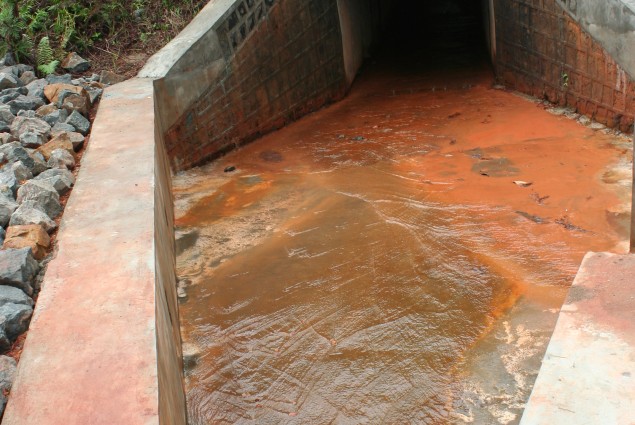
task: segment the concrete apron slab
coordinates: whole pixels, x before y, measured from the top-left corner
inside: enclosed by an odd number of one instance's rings
[[[3,421],[3,425],[26,424],[159,424],[158,364],[155,310],[158,306],[155,291],[155,154],[153,92],[152,81],[136,79],[109,88],[103,98],[76,186],[66,208],[58,238],[58,251],[49,265],[25,345],[16,380]]]
[[[620,425],[635,424],[635,255],[621,255],[605,253],[588,253],[585,257],[561,312],[537,379],[521,420],[521,425],[551,424],[587,424]]]

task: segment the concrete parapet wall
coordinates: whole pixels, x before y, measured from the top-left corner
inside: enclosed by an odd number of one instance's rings
[[[167,151],[175,169],[184,169],[204,162],[277,128],[343,96],[347,88],[343,63],[342,47],[336,0],[255,0],[251,1],[220,1],[210,3],[184,33],[186,43],[179,38],[150,61],[139,76],[156,78],[157,100],[161,105]],[[165,66],[165,60],[175,62],[168,72]],[[183,55],[182,50],[187,46],[188,51]]]
[[[591,25],[580,26],[558,0],[495,0],[497,53],[495,66],[498,77],[505,83],[519,90],[564,106],[570,106],[604,124],[627,132],[632,130],[635,111],[635,82],[627,70],[616,59],[618,53],[613,54],[603,46],[608,44],[597,40],[592,36],[599,31],[585,30],[585,26],[592,29]],[[626,29],[635,23],[625,12],[621,23]],[[611,50],[619,50],[618,43],[612,43]],[[586,3],[578,1],[578,6]],[[584,10],[579,6],[578,12]]]
[[[183,387],[174,267],[173,209],[169,181],[170,172],[160,140],[155,140],[155,121],[152,80],[134,79],[105,90],[75,189],[67,205],[58,236],[58,249],[47,270],[19,366],[18,373],[2,423],[8,425],[186,424],[185,400]]]

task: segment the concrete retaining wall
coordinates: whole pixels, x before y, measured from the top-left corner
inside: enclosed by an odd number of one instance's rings
[[[169,180],[170,172],[160,138],[155,139],[155,119],[152,80],[134,79],[107,89],[104,93],[76,185],[67,205],[58,235],[57,251],[47,270],[3,421],[3,425],[166,424],[184,425],[186,421],[174,269],[173,208]]]
[[[572,6],[576,2],[568,1],[568,9],[563,9],[564,4],[556,0],[495,0],[497,53],[495,66],[498,77],[511,87],[558,104],[570,106],[604,124],[628,132],[632,130],[635,111],[635,82],[632,77],[633,42],[627,52],[622,45],[629,40],[623,37],[610,43],[611,31],[609,27],[596,25],[591,22],[612,22],[615,31],[619,30],[631,37],[635,22],[627,7],[611,9],[602,2],[585,1],[577,0],[577,9]],[[579,23],[568,12],[575,9]],[[630,60],[617,61],[624,53]],[[606,8],[605,14],[590,12]],[[620,9],[620,13],[611,14],[610,10]],[[608,3],[621,3],[617,0],[613,0]]]
[[[141,72],[140,77],[159,78],[156,83],[157,101],[163,106],[161,116],[165,130],[166,147],[175,169],[184,169],[205,162],[277,128],[343,96],[347,88],[344,71],[341,38],[336,0],[314,0],[310,1],[282,0],[221,1],[209,4],[184,33],[189,42],[180,39],[168,45],[164,51],[152,59]],[[175,59],[175,64],[168,72],[165,68],[165,62]],[[186,46],[188,53],[180,54]]]

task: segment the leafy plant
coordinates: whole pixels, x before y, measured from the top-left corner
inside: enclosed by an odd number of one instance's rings
[[[36,54],[37,68],[42,74],[47,75],[55,72],[56,69],[60,62],[55,59],[55,55],[49,41],[49,36],[41,37],[40,43],[39,41]]]

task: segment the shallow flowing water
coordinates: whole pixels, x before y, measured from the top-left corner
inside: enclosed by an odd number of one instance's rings
[[[585,251],[624,251],[627,232],[630,154],[628,139],[586,127],[567,117],[548,113],[543,104],[494,87],[487,67],[449,68],[442,71],[409,73],[371,64],[346,99],[205,166],[176,176],[174,186],[181,251],[177,266],[187,297],[181,304],[182,334],[188,350],[201,352],[186,368],[190,424],[232,423],[368,424],[516,423],[533,383],[561,304]],[[236,166],[236,172],[223,173],[227,166]]]

